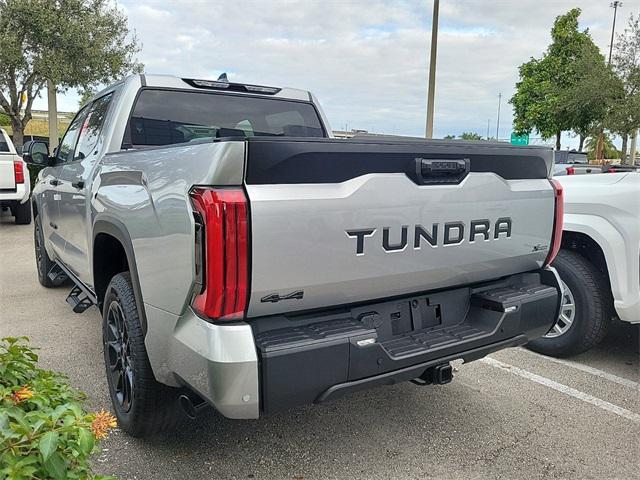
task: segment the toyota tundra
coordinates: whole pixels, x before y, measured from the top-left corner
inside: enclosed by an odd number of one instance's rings
[[[38,176],[32,199],[38,279],[45,288],[71,280],[73,287],[67,299],[75,313],[95,305],[102,311],[104,354],[109,391],[120,426],[133,435],[147,435],[169,422],[176,397],[190,415],[202,405],[211,405],[228,418],[249,419],[302,404],[325,402],[360,389],[410,380],[419,385],[449,383],[452,360],[473,361],[499,349],[520,345],[546,334],[558,319],[561,285],[550,264],[559,250],[562,231],[562,190],[550,177],[554,152],[545,148],[512,146],[494,142],[456,142],[385,136],[335,140],[315,96],[305,91],[230,82],[136,74],[100,92],[79,111],[52,157],[37,141],[24,145],[25,160],[46,166]]]

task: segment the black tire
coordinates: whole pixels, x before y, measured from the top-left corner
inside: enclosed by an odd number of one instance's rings
[[[21,225],[27,225],[31,223],[32,218],[32,214],[31,205],[30,201],[24,202],[26,203],[16,205],[12,210],[15,218],[15,223]]]
[[[526,345],[532,350],[547,355],[561,357],[576,355],[586,351],[600,343],[606,335],[611,321],[613,310],[613,304],[610,286],[606,276],[584,257],[572,250],[562,249],[554,261],[553,265],[557,270],[562,280],[570,290],[574,298],[575,310],[573,321],[565,332],[553,338],[543,337],[530,342]]]
[[[44,237],[39,216],[36,216],[34,222],[34,246],[37,270],[39,283],[46,288],[52,288],[58,286],[49,278],[48,274],[54,266],[54,262],[49,257],[44,246]]]
[[[144,336],[139,319],[131,278],[127,271],[113,277],[106,291],[103,308],[103,340],[105,364],[109,391],[114,411],[121,429],[136,437],[148,436],[172,428],[179,414],[176,410],[178,390],[166,386],[156,381],[149,361],[144,342]]]

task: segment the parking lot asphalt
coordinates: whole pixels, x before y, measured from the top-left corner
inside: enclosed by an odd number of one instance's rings
[[[446,479],[523,478],[640,479],[640,373],[638,361],[638,326],[616,323],[600,347],[566,361],[550,359],[520,348],[503,351],[477,362],[457,365],[454,381],[446,386],[420,387],[408,383],[356,393],[332,403],[307,406],[253,421],[233,421],[207,410],[198,420],[181,422],[176,431],[150,440],[135,439],[117,430],[110,435],[94,462],[97,472],[116,475],[119,479],[334,479],[441,478]],[[82,314],[74,314],[65,300],[69,286],[46,290],[37,281],[33,249],[33,226],[16,226],[5,212],[0,218],[0,336],[27,335],[39,350],[41,366],[66,373],[74,386],[86,392],[88,409],[111,408],[103,368],[100,327],[101,316],[95,307]]]

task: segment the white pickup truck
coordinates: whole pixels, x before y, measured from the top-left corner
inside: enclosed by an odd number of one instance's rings
[[[530,348],[548,355],[565,356],[578,354],[598,344],[606,335],[612,316],[616,314],[621,321],[640,324],[640,174],[636,172],[627,172],[595,175],[565,176],[559,178],[564,190],[564,220],[562,248],[553,265],[560,275],[564,288],[563,304],[559,318],[555,326],[546,336],[529,343]]]
[[[15,219],[15,224],[27,224],[31,223],[31,206],[29,201],[30,189],[30,179],[28,170],[26,164],[18,154],[11,140],[5,131],[0,128],[0,209],[9,208]]]

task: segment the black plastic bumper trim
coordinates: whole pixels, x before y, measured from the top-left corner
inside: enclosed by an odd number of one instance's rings
[[[368,389],[375,386],[390,385],[411,380],[418,377],[427,369],[439,364],[461,359],[466,363],[480,359],[493,352],[506,348],[520,346],[528,342],[526,335],[519,335],[512,338],[477,348],[450,355],[412,366],[378,375],[358,380],[343,383],[332,386],[323,392],[315,401],[315,403],[321,403],[339,398],[346,394],[361,390]]]

